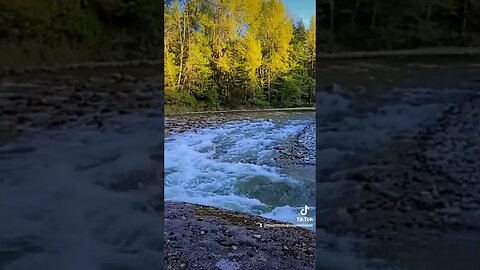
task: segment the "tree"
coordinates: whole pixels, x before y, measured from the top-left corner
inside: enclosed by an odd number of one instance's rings
[[[296,104],[307,103],[311,100],[309,82],[314,78],[309,78],[313,71],[314,38],[313,29],[305,29],[304,25],[296,23],[290,18],[280,0],[199,0],[181,1],[177,0],[166,6],[165,17],[165,33],[164,44],[165,69],[166,101],[196,107],[210,107],[219,105],[223,107],[252,106]],[[283,80],[282,85],[277,84]]]

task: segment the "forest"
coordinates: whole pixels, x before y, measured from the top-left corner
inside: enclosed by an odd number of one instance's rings
[[[30,67],[98,61],[156,59],[164,59],[165,101],[168,107],[188,110],[197,109],[310,106],[314,104],[314,84],[316,40],[320,52],[406,49],[435,47],[480,46],[480,0],[317,0],[317,16],[309,26],[290,17],[280,0],[168,0],[163,3],[157,0],[77,0],[73,1],[53,0],[0,0],[0,69]]]
[[[313,106],[315,99],[315,65],[316,41],[315,16],[311,18],[310,26],[306,27],[301,20],[295,20],[289,16],[282,2],[278,0],[200,0],[178,1],[165,3],[164,69],[165,99],[166,108],[194,110],[210,109]]]
[[[409,49],[423,47],[433,47],[480,46],[480,0],[322,0],[317,2],[317,10],[319,34],[318,36],[319,50],[328,52],[345,51],[374,50]]]
[[[32,67],[43,65],[66,64],[94,61],[124,60],[152,58],[159,59],[162,53],[162,35],[163,10],[161,2],[157,0],[43,0],[0,0],[0,65],[1,69]]]

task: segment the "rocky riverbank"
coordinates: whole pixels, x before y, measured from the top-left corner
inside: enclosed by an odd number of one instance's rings
[[[25,73],[4,77],[0,83],[0,141],[6,142],[26,131],[60,128],[66,125],[81,123],[102,126],[102,119],[113,115],[128,114],[148,109],[156,109],[160,108],[163,96],[163,78],[158,66],[149,65],[139,66],[89,68],[67,69],[54,72],[50,71],[39,71],[31,73]]]
[[[480,138],[475,135],[480,133],[479,117],[480,99],[477,97],[461,105],[452,105],[436,123],[412,139],[398,140],[393,154],[389,154],[378,164],[373,164],[360,170],[356,170],[334,176],[337,180],[344,179],[353,180],[361,186],[362,192],[367,194],[368,199],[346,208],[344,214],[357,220],[362,217],[372,220],[363,224],[374,224],[376,220],[381,223],[380,229],[391,230],[395,227],[395,231],[414,227],[425,228],[462,229],[480,230],[480,192],[478,185],[480,163],[477,159],[480,147]],[[378,211],[383,218],[375,219],[374,215],[370,215]],[[370,227],[367,231],[374,229]]]
[[[214,127],[221,125],[230,121],[247,120],[254,118],[244,115],[230,114],[222,113],[217,114],[209,115],[198,114],[192,115],[181,115],[170,117],[166,117],[164,122],[165,124],[165,135],[167,136],[176,133],[180,133],[190,131],[194,131],[200,129]]]
[[[316,124],[312,124],[305,127],[301,132],[289,139],[284,144],[280,145],[275,148],[277,152],[275,160],[283,165],[308,165],[315,166],[316,154],[315,146],[316,138],[315,134],[316,130]]]
[[[320,226],[337,235],[352,232],[372,241],[371,255],[389,257],[393,260],[401,260],[406,269],[426,269],[425,267],[437,269],[451,269],[456,266],[460,269],[479,269],[480,260],[471,250],[480,240],[480,195],[479,182],[480,164],[478,160],[480,145],[480,98],[478,94],[470,96],[462,102],[449,106],[437,121],[413,137],[397,137],[392,146],[375,161],[356,169],[336,174],[331,177],[331,181],[347,183],[351,187],[347,198],[340,206],[325,213],[319,221]],[[449,249],[454,247],[445,258],[440,255],[442,249]]]
[[[247,269],[315,269],[315,234],[308,230],[296,227],[285,228],[279,227],[260,227],[259,224],[284,224],[276,221],[216,208],[185,203],[173,202],[165,202],[165,256],[166,269],[220,269],[224,270]]]

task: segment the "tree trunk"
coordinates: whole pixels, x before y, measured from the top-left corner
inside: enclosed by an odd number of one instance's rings
[[[355,20],[358,12],[360,1],[361,0],[356,0],[354,9],[352,14],[351,25],[353,29],[355,25]]]
[[[184,29],[181,29],[181,35],[180,54],[180,68],[179,73],[178,80],[177,84],[180,85],[182,91],[183,89],[183,84],[181,84],[181,79],[184,72],[184,67],[183,69],[184,63],[185,45],[186,39],[186,21],[187,13],[185,12],[183,16],[183,22],[181,26],[180,27]]]
[[[431,20],[432,8],[432,4],[431,0],[429,0],[427,4],[427,9],[426,20],[429,27],[430,25]]]
[[[330,0],[330,28],[333,34],[335,31],[335,13],[334,15],[335,9],[335,0]]]
[[[374,5],[372,14],[371,25],[371,29],[374,30],[376,26],[377,9],[377,5],[375,2]]]
[[[466,32],[468,24],[469,10],[469,0],[464,0],[463,3],[463,14],[461,30],[461,37],[463,37]]]
[[[271,101],[271,79],[269,78],[267,78],[267,99],[270,105]]]

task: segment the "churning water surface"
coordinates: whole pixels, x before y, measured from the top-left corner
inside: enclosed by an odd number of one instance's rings
[[[188,202],[219,207],[258,215],[286,222],[296,223],[296,218],[300,216],[300,211],[304,205],[309,205],[313,211],[308,212],[308,216],[315,218],[315,176],[313,170],[310,175],[302,175],[290,173],[275,162],[275,147],[285,143],[287,139],[297,134],[308,125],[314,123],[313,112],[307,116],[292,115],[289,119],[267,118],[230,122],[220,126],[172,135],[165,140],[165,200]]]

